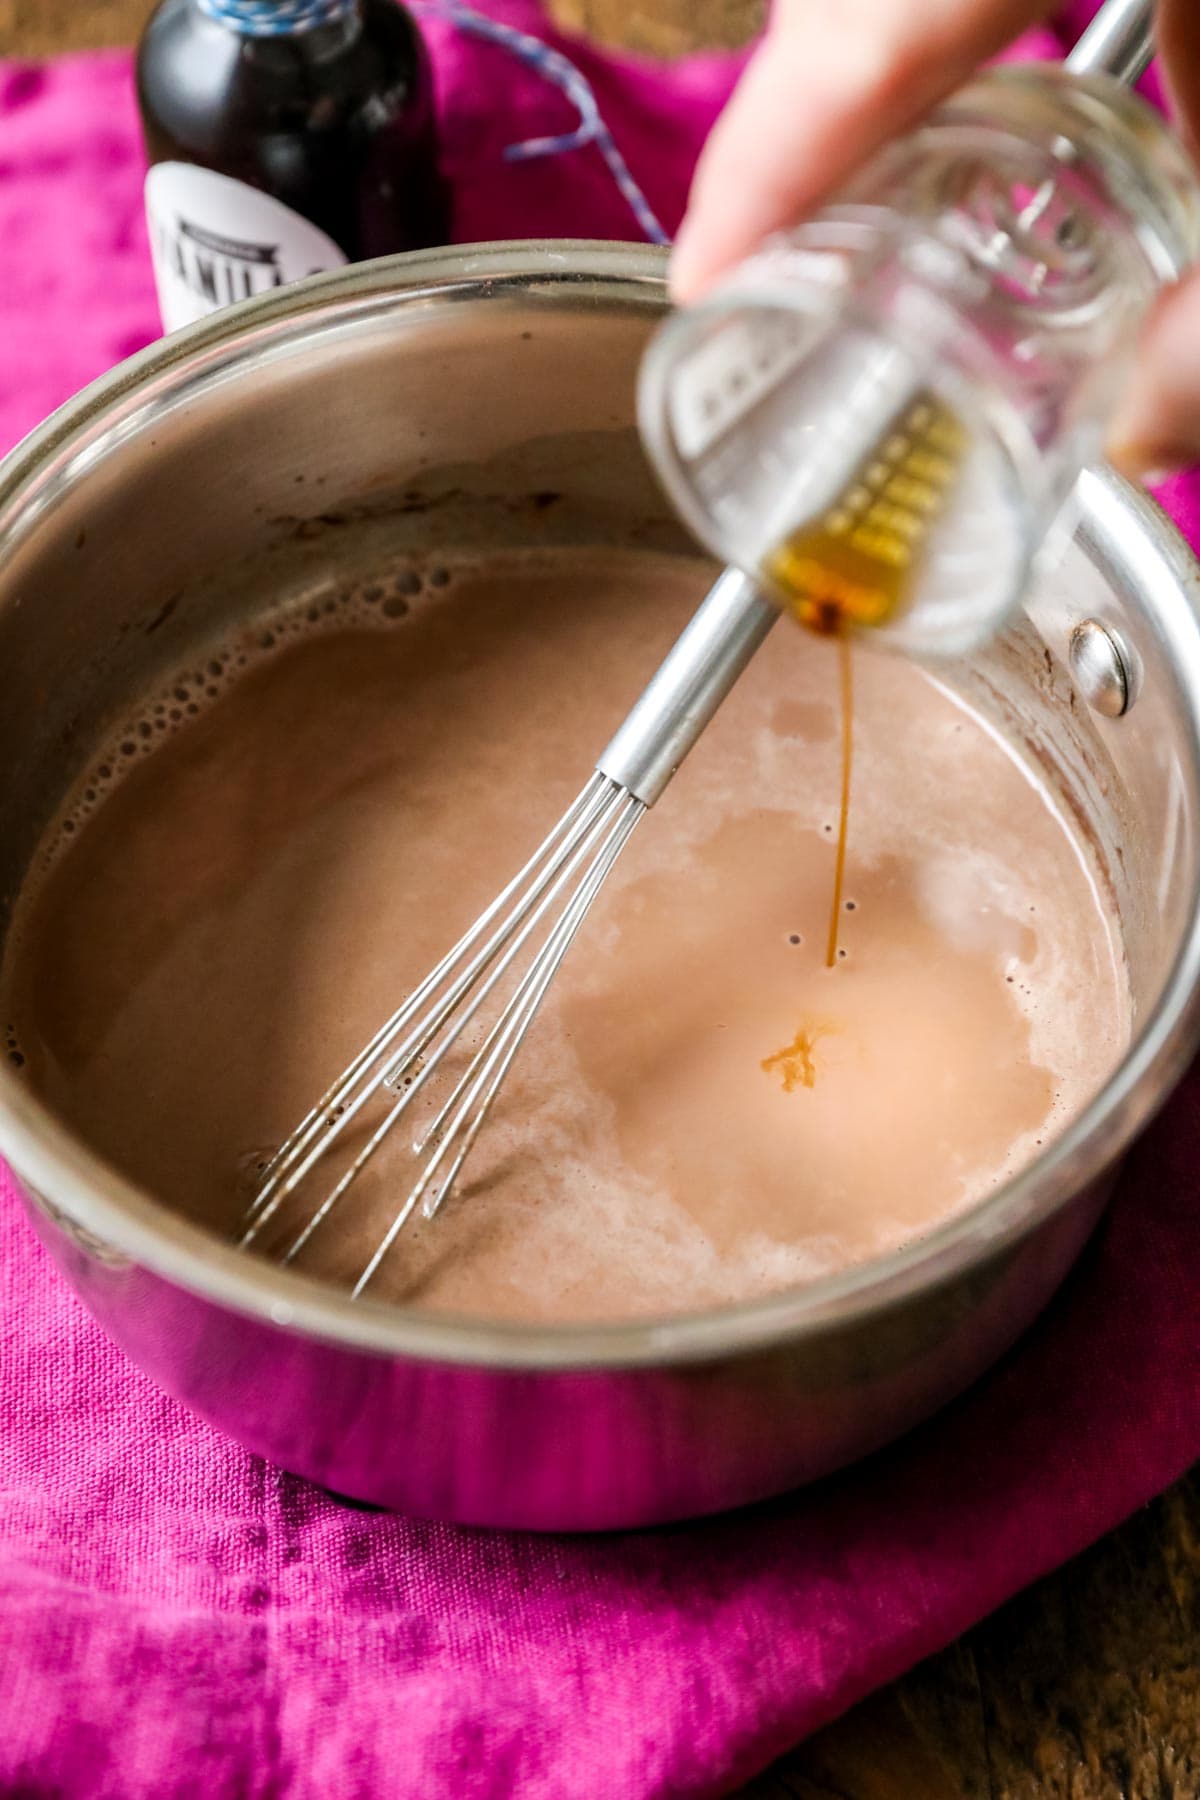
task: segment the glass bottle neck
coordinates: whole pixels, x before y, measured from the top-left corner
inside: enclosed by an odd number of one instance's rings
[[[203,14],[242,36],[258,38],[275,38],[300,35],[351,19],[358,14],[360,0],[192,0]]]

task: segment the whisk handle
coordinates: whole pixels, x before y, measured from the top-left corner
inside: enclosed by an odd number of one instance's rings
[[[743,574],[728,568],[717,580],[596,763],[596,770],[625,788],[648,807],[656,801],[779,617],[778,609]]]
[[[1152,30],[1152,0],[1106,0],[1066,58],[1066,68],[1078,74],[1103,73],[1131,86],[1145,71],[1153,55]]]

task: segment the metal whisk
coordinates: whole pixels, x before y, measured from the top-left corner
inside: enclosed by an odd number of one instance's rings
[[[327,1189],[282,1256],[287,1263],[297,1256],[415,1101],[437,1077],[458,1041],[495,996],[506,995],[485,1035],[414,1148],[424,1160],[420,1172],[352,1291],[361,1293],[418,1205],[432,1218],[453,1187],[566,952],[640,818],[657,799],[767,634],[779,614],[746,577],[728,570],[718,579],[596,764],[581,793],[519,873],[356,1057],[267,1166],[245,1219],[242,1247],[251,1245],[374,1098],[386,1097],[386,1110],[340,1177]]]
[[[432,1218],[454,1185],[564,956],[641,816],[657,799],[767,634],[778,613],[746,577],[729,570],[720,577],[606,749],[581,794],[517,876],[359,1054],[267,1166],[246,1216],[242,1245],[251,1245],[374,1098],[387,1097],[385,1112],[339,1178],[329,1187],[283,1254],[289,1262],[301,1251],[416,1100],[437,1077],[457,1043],[495,995],[499,1008],[479,1045],[414,1147],[422,1167],[353,1290],[360,1294],[418,1205]],[[853,479],[864,446],[873,446],[918,399],[906,361],[897,355],[886,371],[863,384],[847,428],[824,443],[821,474],[835,497]],[[1108,0],[1066,62],[1077,73],[1102,70],[1125,82],[1135,80],[1148,61],[1150,0]],[[1017,222],[1023,229],[1041,216],[1054,193],[1049,186],[1034,196]]]

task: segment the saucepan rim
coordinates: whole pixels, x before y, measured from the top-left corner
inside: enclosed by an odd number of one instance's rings
[[[1200,1040],[1200,874],[1169,977],[1123,1060],[1090,1104],[1034,1161],[982,1202],[896,1252],[799,1288],[742,1303],[651,1320],[584,1326],[502,1324],[412,1311],[368,1298],[357,1301],[313,1279],[245,1254],[178,1216],[95,1154],[6,1067],[0,1067],[0,1153],[50,1212],[157,1276],[221,1306],[289,1331],[379,1354],[468,1366],[560,1372],[712,1361],[848,1326],[944,1282],[1015,1243],[1105,1172],[1163,1103]],[[665,305],[665,253],[624,243],[533,240],[446,248],[391,257],[318,277],[217,314],[142,351],[69,401],[0,463],[0,576],[14,544],[81,480],[100,455],[146,427],[156,411],[269,356],[285,354],[310,333],[348,329],[401,306],[495,301],[653,312]],[[1151,500],[1106,469],[1096,469],[1079,484],[1080,535],[1089,554],[1126,593],[1135,593],[1175,668],[1186,735],[1183,751],[1200,783],[1200,568],[1175,528]]]

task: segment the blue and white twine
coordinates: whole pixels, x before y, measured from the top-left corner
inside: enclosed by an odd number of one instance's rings
[[[563,93],[579,113],[579,124],[568,132],[525,140],[507,146],[503,153],[505,161],[516,162],[567,153],[594,144],[648,242],[667,244],[670,239],[635,179],[601,115],[594,91],[585,75],[566,56],[534,36],[474,11],[455,0],[413,0],[415,11],[444,19],[462,32],[499,45]]]
[[[359,0],[197,0],[200,10],[216,21],[245,36],[265,37],[289,35],[305,32],[336,22],[353,14]]]

